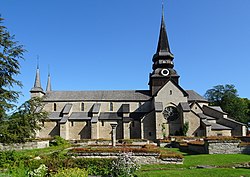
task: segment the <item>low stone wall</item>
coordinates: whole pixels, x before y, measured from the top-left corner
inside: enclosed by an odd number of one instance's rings
[[[160,158],[159,157],[160,154],[156,153],[133,153],[132,157],[134,157],[137,162],[141,165],[150,164],[183,164],[183,159],[181,158]],[[77,153],[77,154],[76,158],[112,158],[116,159],[121,154],[119,153]],[[74,156],[74,153],[70,154]]]
[[[236,154],[241,153],[240,146],[239,147],[240,141],[241,140],[205,140],[205,147],[207,151],[208,154]]]
[[[45,140],[47,141],[38,141],[30,142],[22,143],[8,144],[4,144],[0,143],[0,151],[15,150],[27,150],[31,149],[44,148],[49,147],[49,140]]]

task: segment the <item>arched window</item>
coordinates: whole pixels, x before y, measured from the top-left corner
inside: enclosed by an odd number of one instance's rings
[[[173,93],[171,89],[170,91],[170,95],[174,94]]]
[[[57,110],[57,106],[55,102],[54,104],[53,109],[55,112]]]

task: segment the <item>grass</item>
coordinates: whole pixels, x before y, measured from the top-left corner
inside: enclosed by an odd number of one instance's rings
[[[207,177],[238,177],[242,176],[246,177],[250,177],[250,170],[248,169],[229,169],[227,168],[223,169],[219,168],[221,169],[216,168],[218,169],[179,169],[163,170],[145,171],[139,171],[141,172],[137,173],[138,177],[174,177],[172,176],[180,177],[200,177],[198,176]]]
[[[67,152],[68,150],[65,149],[71,146],[69,145],[65,145],[63,146],[53,146],[45,148],[39,149],[28,150],[16,151],[19,153],[23,155],[25,155],[33,157],[44,155],[52,153],[58,151],[63,151]]]
[[[171,151],[170,153],[178,154],[184,156],[184,165],[176,165],[172,164],[164,165],[143,165],[141,169],[137,173],[138,177],[166,177],[170,176],[187,177],[194,177],[198,176],[207,177],[250,177],[250,169],[233,169],[232,166],[236,164],[244,163],[249,162],[250,164],[250,155],[240,154],[221,154],[207,155],[209,154],[197,155],[189,154],[181,152],[176,148],[170,148],[168,149],[164,148],[160,148],[160,151]],[[17,152],[21,154],[19,155],[28,156],[32,159],[37,156],[45,156],[54,152],[61,151],[59,152],[67,153],[68,149],[66,148],[69,146],[53,146],[55,147],[50,147],[42,149],[26,150]],[[27,170],[24,166],[20,166],[20,168],[12,171],[11,174],[12,177],[23,177],[27,174]],[[219,168],[205,169],[199,169],[195,167],[199,165],[204,165],[215,166]],[[0,173],[0,177],[1,177],[7,174]]]
[[[249,162],[250,164],[250,155],[240,154],[217,154],[211,155],[207,154],[201,155],[190,155],[186,153],[182,153],[184,155],[184,165],[175,165],[171,164],[163,165],[143,165],[140,171],[137,172],[138,177],[164,177],[172,176],[185,177],[194,177],[198,176],[207,177],[239,177],[241,176],[246,177],[250,177],[250,169],[233,169],[232,166],[236,164],[244,163]],[[203,165],[216,166],[220,168],[204,169],[199,169],[195,167],[199,165]],[[177,153],[181,153],[179,149],[173,148],[172,149],[168,149]]]

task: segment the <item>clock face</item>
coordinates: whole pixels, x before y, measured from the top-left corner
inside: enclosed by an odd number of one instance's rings
[[[173,106],[169,106],[165,108],[163,112],[164,118],[169,121],[173,121],[177,119],[178,119],[179,115],[177,108]]]
[[[169,70],[167,69],[162,69],[161,71],[161,75],[166,76],[170,75],[169,74]]]

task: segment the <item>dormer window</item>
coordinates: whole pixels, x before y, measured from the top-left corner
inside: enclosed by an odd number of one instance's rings
[[[54,103],[53,108],[54,112],[55,111],[57,110],[57,106],[56,103]]]

